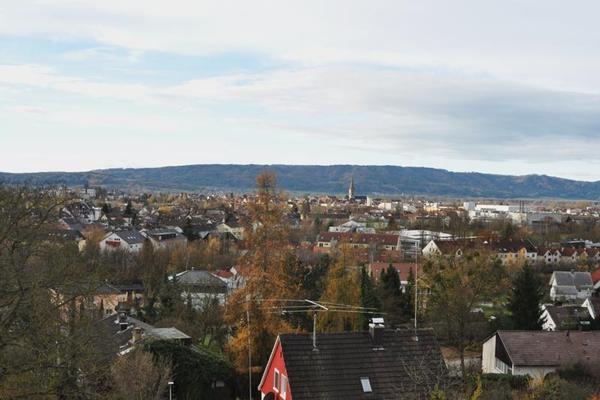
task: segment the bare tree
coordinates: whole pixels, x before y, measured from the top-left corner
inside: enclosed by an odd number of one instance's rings
[[[140,350],[131,354],[119,357],[114,363],[111,369],[112,387],[112,394],[116,399],[139,400],[160,400],[164,394],[172,373],[171,366],[169,362],[159,359],[155,359],[150,353]]]

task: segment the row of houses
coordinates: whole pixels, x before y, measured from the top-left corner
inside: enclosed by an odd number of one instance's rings
[[[531,263],[537,263],[556,264],[563,263],[567,264],[600,263],[600,249],[596,248],[580,248],[572,247],[550,248],[537,247],[528,240],[489,240],[489,241],[477,239],[453,239],[451,240],[432,240],[423,248],[422,252],[424,256],[447,256],[445,255],[461,256],[466,251],[476,248],[481,248],[494,253],[503,264],[517,263],[527,261]]]

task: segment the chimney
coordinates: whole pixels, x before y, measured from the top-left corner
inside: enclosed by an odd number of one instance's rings
[[[126,330],[128,328],[129,324],[127,320],[127,313],[125,312],[119,312],[118,321],[121,332],[122,331]]]
[[[371,339],[373,346],[373,350],[383,350],[384,328],[384,319],[380,317],[378,318],[372,318],[371,322],[369,325],[369,331]]]
[[[142,340],[142,329],[139,327],[134,327],[132,333],[132,341],[134,344]]]

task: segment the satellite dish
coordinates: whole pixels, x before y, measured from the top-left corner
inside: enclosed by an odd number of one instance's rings
[[[264,400],[275,400],[275,396],[273,392],[269,392],[268,395],[267,393],[263,399]]]

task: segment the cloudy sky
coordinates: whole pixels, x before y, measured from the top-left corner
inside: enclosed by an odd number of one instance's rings
[[[585,180],[600,180],[600,3],[596,1],[456,0],[383,1],[331,0],[220,1],[6,0],[0,2],[0,171],[85,170],[112,167],[136,167],[206,163],[377,164],[438,167],[458,171],[477,171],[510,174],[540,173]]]

